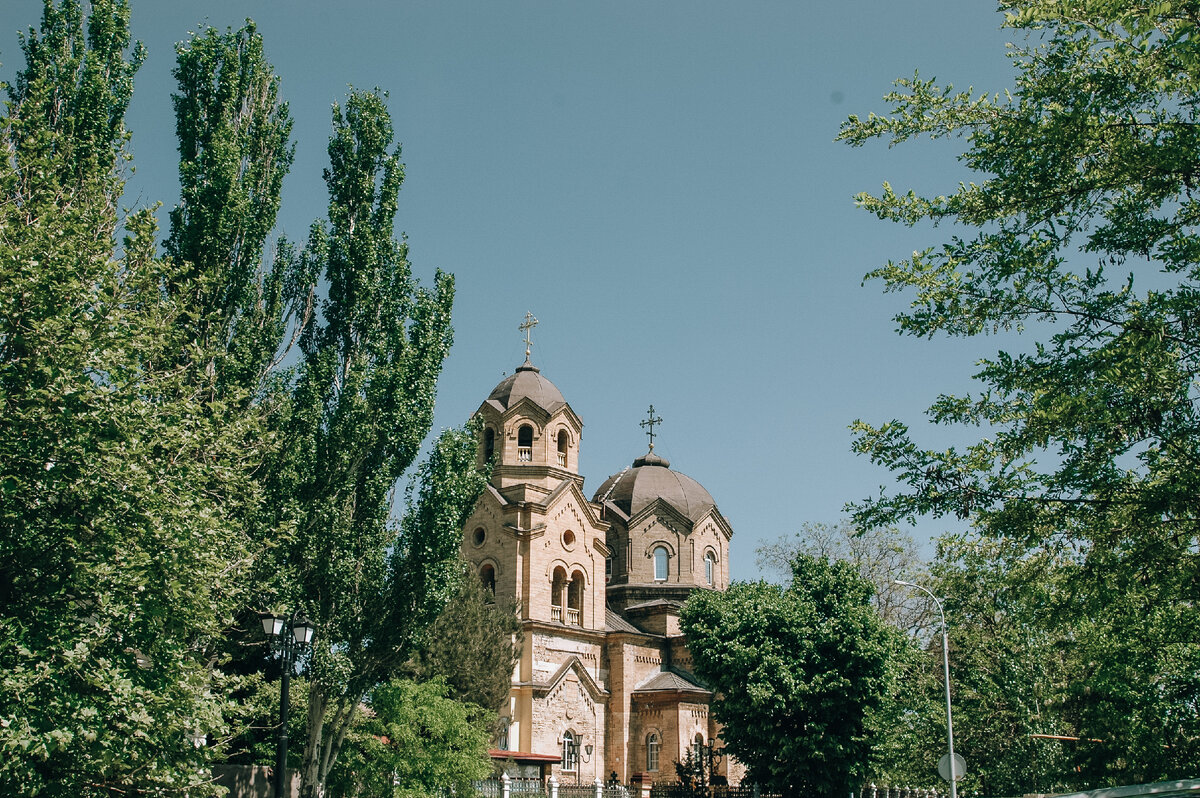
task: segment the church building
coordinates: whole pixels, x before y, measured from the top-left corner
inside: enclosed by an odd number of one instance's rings
[[[551,774],[566,783],[604,781],[614,774],[624,783],[640,772],[655,780],[674,781],[675,762],[713,745],[719,731],[709,712],[713,695],[691,672],[692,661],[677,618],[682,604],[694,590],[724,590],[729,580],[728,553],[732,529],[707,490],[653,451],[655,413],[641,424],[650,430],[650,449],[628,467],[606,479],[589,498],[577,466],[584,423],[555,385],[530,362],[528,329],[537,321],[526,315],[526,361],[493,389],[476,412],[480,420],[479,463],[492,463],[491,481],[464,528],[463,554],[499,601],[511,603],[524,625],[523,649],[513,675],[505,725],[493,757],[522,773]],[[736,761],[717,760],[713,770],[736,783],[742,770]]]

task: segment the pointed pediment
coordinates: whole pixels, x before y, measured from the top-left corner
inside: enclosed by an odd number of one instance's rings
[[[690,534],[694,526],[692,521],[670,502],[662,498],[657,498],[631,517],[627,523],[628,528],[632,529],[640,527],[652,519],[660,519],[667,522],[670,526],[685,534]]]
[[[710,522],[714,525],[727,540],[731,539],[733,535],[733,531],[731,526],[715,505],[710,508],[694,522],[694,529],[703,529],[706,524]]]
[[[588,693],[591,700],[599,702],[606,701],[609,695],[608,691],[598,684],[588,671],[578,656],[572,655],[568,660],[564,662],[548,681],[541,683],[533,683],[532,688],[535,696],[542,697],[553,691],[566,677],[570,673],[575,674],[580,683]]]
[[[564,480],[547,496],[543,503],[546,515],[553,515],[554,510],[570,499],[574,499],[574,504],[583,515],[588,525],[595,529],[607,530],[609,526],[608,522],[604,521],[593,504],[589,501],[578,483],[574,480]]]

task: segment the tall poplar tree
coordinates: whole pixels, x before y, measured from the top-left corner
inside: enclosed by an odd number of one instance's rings
[[[995,95],[961,92],[918,77],[897,81],[888,115],[849,119],[840,138],[856,145],[878,138],[896,144],[921,136],[962,138],[967,149],[960,159],[977,177],[939,197],[884,189],[878,196],[860,195],[858,203],[881,218],[903,224],[950,221],[962,232],[869,274],[889,291],[907,291],[913,304],[895,318],[903,334],[970,336],[1011,329],[1033,336],[1016,352],[1000,352],[979,364],[978,394],[938,397],[928,412],[934,422],[975,428],[975,444],[946,450],[923,449],[900,421],[856,425],[856,449],[896,473],[903,487],[857,505],[855,523],[871,527],[926,514],[969,518],[982,535],[1034,550],[1061,564],[1060,643],[1078,648],[1088,669],[1070,677],[1079,736],[1097,740],[1080,764],[1094,784],[1189,776],[1200,754],[1200,444],[1200,198],[1197,194],[1200,145],[1200,3],[1121,0],[1023,0],[1001,4],[1006,26],[1027,38],[1009,49],[1017,80],[1011,91]]]
[[[300,338],[302,361],[281,432],[283,448],[268,470],[268,494],[282,538],[277,550],[284,581],[279,598],[283,605],[302,608],[318,626],[308,668],[310,683],[301,794],[319,795],[365,694],[397,674],[456,587],[461,526],[483,487],[483,476],[475,470],[475,437],[464,429],[443,432],[417,473],[407,512],[398,526],[389,521],[394,487],[415,459],[432,422],[436,381],[451,343],[452,277],[438,271],[432,290],[421,288],[412,275],[405,242],[393,234],[403,168],[384,98],[379,92],[352,91],[344,106],[335,104],[325,179],[329,190],[328,220],[315,223],[300,258],[302,268],[321,274],[329,289],[316,319]]]
[[[180,201],[170,214],[170,234],[164,248],[176,265],[170,287],[190,292],[191,315],[186,320],[201,346],[213,352],[212,366],[223,391],[260,399],[265,377],[281,356],[287,334],[302,330],[310,314],[315,277],[294,270],[294,258],[269,256],[265,247],[280,208],[282,183],[293,161],[292,124],[288,108],[279,95],[280,80],[265,57],[262,39],[252,21],[239,30],[223,32],[210,28],[177,45],[176,91],[173,98],[179,154]]]

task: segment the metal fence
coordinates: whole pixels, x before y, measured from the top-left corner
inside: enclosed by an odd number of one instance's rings
[[[520,778],[502,777],[474,782],[476,797],[481,798],[641,798],[640,787],[609,784],[561,784],[554,780],[546,782],[536,778]],[[750,784],[701,786],[677,783],[655,783],[649,788],[650,798],[788,798]],[[870,784],[863,786],[853,798],[947,798],[947,793],[930,788],[902,787]]]

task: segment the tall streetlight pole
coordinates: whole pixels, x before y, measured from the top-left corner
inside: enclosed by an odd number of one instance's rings
[[[950,798],[957,798],[956,782],[959,775],[955,759],[953,731],[951,708],[950,679],[948,661],[948,640],[947,629],[942,602],[929,590],[921,585],[897,579],[893,583],[921,590],[928,595],[935,603],[938,609],[941,622],[943,641],[943,658],[946,704],[947,733],[949,754],[948,758],[950,777]]]
[[[302,614],[294,611],[290,617],[265,614],[261,619],[264,632],[268,639],[268,644],[280,652],[281,670],[280,723],[277,747],[277,761],[275,771],[275,798],[285,798],[286,761],[288,742],[287,728],[289,709],[290,676],[298,655],[303,647],[311,643],[316,627]],[[291,625],[291,634],[285,634],[284,625]]]

